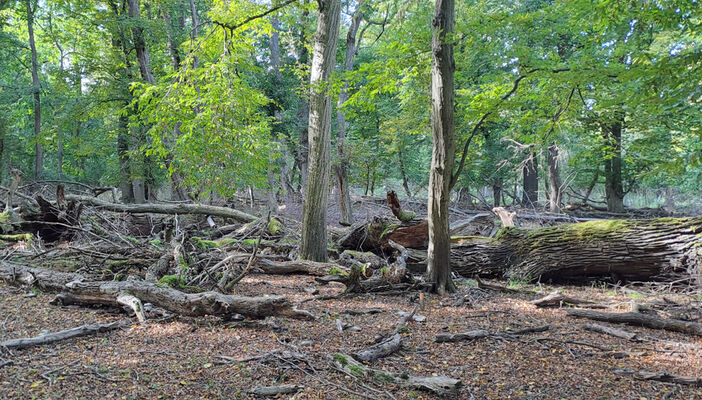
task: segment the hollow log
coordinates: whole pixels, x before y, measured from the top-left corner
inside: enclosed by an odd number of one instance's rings
[[[66,200],[80,202],[104,209],[109,211],[131,213],[152,213],[178,215],[186,214],[207,215],[230,218],[240,222],[249,222],[258,221],[258,217],[231,208],[214,206],[201,204],[154,204],[150,203],[144,204],[128,204],[110,203],[94,197],[75,195],[65,195]]]
[[[537,229],[504,228],[495,239],[478,239],[452,247],[451,256],[453,270],[464,276],[480,275],[489,276],[501,276],[525,280],[539,280],[580,281],[596,278],[609,277],[616,281],[644,281],[662,279],[669,274],[690,276],[699,280],[702,269],[702,216],[687,218],[666,218],[646,220],[611,220],[595,221]]]
[[[66,292],[81,299],[87,303],[91,301],[101,304],[113,303],[119,306],[126,304],[123,296],[128,295],[143,302],[148,302],[171,312],[188,316],[201,316],[210,315],[224,317],[230,317],[238,314],[254,318],[263,318],[269,316],[287,316],[293,318],[309,319],[313,317],[306,311],[298,310],[283,296],[264,296],[252,297],[222,294],[217,292],[185,293],[172,288],[160,287],[150,282],[138,281],[99,281],[87,282],[78,274],[56,272],[44,269],[27,267],[4,262],[0,262],[0,279],[17,284],[33,285],[52,291]]]

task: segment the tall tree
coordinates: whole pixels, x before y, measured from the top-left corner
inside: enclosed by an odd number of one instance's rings
[[[38,65],[34,31],[34,17],[37,5],[36,1],[33,6],[31,0],[26,0],[27,18],[27,26],[31,56],[31,67],[32,83],[33,103],[34,125],[35,155],[34,180],[42,180],[43,164],[43,149],[41,139],[41,101],[40,94],[41,88],[38,73]]]
[[[330,172],[331,124],[331,97],[329,93],[329,81],[334,67],[340,20],[340,0],[318,0],[319,13],[316,33],[314,41],[312,65],[310,73],[310,92],[308,136],[309,146],[308,169],[307,182],[304,189],[303,220],[301,247],[301,258],[314,261],[327,261],[327,243],[326,218]]]
[[[337,180],[339,200],[339,207],[341,215],[341,223],[344,225],[349,225],[353,223],[353,214],[347,173],[348,161],[345,152],[346,130],[346,117],[344,112],[341,108],[348,99],[349,84],[347,80],[343,86],[339,95],[337,114],[338,135],[337,136],[337,151],[338,161],[334,168]],[[354,61],[356,53],[356,38],[363,16],[362,9],[363,1],[359,1],[352,17],[346,40],[346,48],[344,66],[344,71],[349,72],[353,70]]]
[[[433,145],[428,197],[428,215],[429,237],[427,274],[433,291],[439,294],[456,290],[450,275],[450,256],[449,207],[451,184],[455,161],[455,150],[454,133],[455,129],[454,112],[454,79],[455,65],[453,51],[453,32],[455,16],[455,0],[436,0],[434,18],[432,24],[432,50],[433,56],[431,94],[432,101],[431,114],[431,126]]]

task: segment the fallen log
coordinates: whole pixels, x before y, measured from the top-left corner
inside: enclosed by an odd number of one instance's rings
[[[643,380],[651,380],[663,382],[672,383],[695,386],[696,387],[702,387],[702,378],[675,375],[664,372],[658,372],[642,370],[638,371],[628,368],[617,368],[612,370],[613,373],[619,375],[632,376],[636,379]]]
[[[462,386],[462,381],[444,376],[414,376],[403,373],[399,374],[371,368],[355,360],[350,356],[340,353],[336,353],[331,356],[331,361],[335,367],[356,378],[370,380],[377,384],[397,384],[411,388],[429,391],[441,395],[455,395]]]
[[[253,395],[264,397],[271,397],[278,396],[284,394],[291,394],[296,393],[304,388],[303,386],[295,385],[287,384],[289,385],[284,385],[261,387],[256,387],[250,391]]]
[[[390,335],[383,340],[365,349],[355,353],[354,357],[359,360],[367,362],[373,362],[377,360],[388,356],[399,350],[402,346],[402,339],[401,330],[404,329],[407,323],[412,320],[419,306],[418,304],[410,313],[407,313],[401,318],[396,327]]]
[[[445,343],[465,341],[473,340],[490,337],[501,339],[511,339],[529,333],[543,332],[549,329],[549,325],[541,325],[543,326],[530,327],[512,331],[513,330],[503,330],[496,332],[491,332],[482,329],[472,330],[455,334],[437,334],[435,337],[435,342],[440,343]]]
[[[313,319],[312,315],[306,311],[297,309],[283,296],[264,296],[252,297],[222,294],[217,292],[185,293],[175,289],[162,287],[150,282],[138,281],[105,281],[85,282],[79,274],[63,273],[37,268],[32,268],[0,262],[0,278],[10,283],[32,285],[53,291],[66,292],[81,299],[85,303],[93,302],[101,304],[112,303],[119,306],[133,303],[134,299],[125,298],[120,296],[129,295],[143,302],[148,302],[171,312],[188,316],[200,316],[211,315],[227,318],[238,314],[253,318],[263,318],[269,316],[287,316],[292,318]]]
[[[568,316],[583,318],[600,321],[618,323],[623,323],[635,326],[641,326],[653,329],[659,329],[685,333],[702,336],[702,324],[693,322],[671,319],[666,319],[655,316],[636,313],[609,313],[589,310],[573,309],[568,309],[566,312]]]
[[[286,261],[278,262],[266,259],[257,259],[256,267],[266,274],[289,274],[302,273],[317,276],[324,276],[329,275],[331,270],[336,269],[343,272],[347,272],[347,269],[336,264],[310,261],[304,260]]]
[[[129,325],[129,321],[120,321],[108,324],[89,324],[70,329],[29,338],[18,338],[0,342],[0,348],[17,349],[21,349],[35,346],[39,346],[73,338],[106,332],[124,327]]]
[[[451,253],[451,263],[454,271],[466,277],[477,275],[530,280],[584,281],[595,278],[610,278],[614,280],[634,281],[663,280],[668,276],[683,276],[699,279],[702,272],[702,216],[687,218],[669,218],[646,220],[617,220],[595,221],[537,229],[503,228],[494,239],[483,238],[452,246]]]
[[[587,323],[582,325],[582,328],[589,331],[606,334],[619,338],[632,341],[641,341],[641,340],[636,333],[628,332],[620,329],[614,328],[609,327],[597,324],[591,324]]]
[[[170,214],[170,215],[181,214],[209,215],[227,218],[231,218],[240,222],[252,222],[258,220],[258,217],[231,208],[214,206],[201,204],[155,204],[151,203],[143,204],[126,204],[112,203],[93,197],[77,195],[66,195],[66,200],[79,202],[92,205],[109,211],[131,213],[147,213]]]
[[[531,301],[532,304],[538,307],[559,307],[573,305],[579,305],[590,308],[606,308],[606,306],[600,305],[588,300],[580,299],[564,295],[556,291],[549,294],[539,299]]]

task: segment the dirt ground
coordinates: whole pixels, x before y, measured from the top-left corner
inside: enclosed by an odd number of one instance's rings
[[[287,384],[304,386],[298,393],[277,397],[289,399],[437,399],[434,394],[395,385],[359,380],[332,367],[329,356],[336,352],[349,354],[371,345],[376,337],[393,331],[401,318],[397,311],[411,312],[418,300],[416,293],[397,296],[362,295],[324,300],[318,297],[342,294],[343,285],[320,286],[309,276],[249,275],[237,287],[238,295],[281,294],[320,317],[314,321],[271,318],[261,321],[223,321],[213,318],[190,318],[166,316],[107,333],[64,341],[53,345],[0,352],[0,399],[145,399],[168,398],[242,399],[255,398],[249,391],[254,387]],[[583,330],[580,325],[586,321],[567,317],[562,309],[539,309],[528,302],[551,291],[554,287],[523,285],[517,294],[476,288],[472,280],[459,280],[459,293],[446,297],[427,296],[417,314],[427,318],[421,322],[411,321],[403,331],[403,350],[373,364],[374,368],[420,376],[443,375],[462,380],[462,391],[445,398],[476,399],[702,399],[702,388],[640,379],[612,372],[624,368],[698,377],[702,376],[702,337],[629,326],[616,326],[639,335],[644,341],[633,342]],[[0,283],[0,341],[66,329],[89,323],[118,321],[126,317],[120,311],[51,306],[52,293],[27,292]],[[564,287],[567,294],[611,305],[611,311],[627,311],[632,303],[671,302],[699,306],[701,298],[671,294],[654,296],[610,287]],[[457,343],[435,343],[434,335],[480,328],[495,331],[549,325],[548,331],[525,335],[513,340],[489,338]],[[344,311],[378,308],[380,313],[351,316]],[[336,319],[355,328],[338,332]],[[254,358],[273,351],[279,351],[267,359]],[[296,358],[286,357],[282,351],[299,353]]]

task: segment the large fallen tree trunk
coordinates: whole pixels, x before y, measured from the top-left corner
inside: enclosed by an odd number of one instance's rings
[[[115,322],[108,324],[90,324],[70,329],[35,337],[14,339],[0,342],[0,348],[19,349],[49,344],[60,341],[83,336],[106,332],[128,326],[128,320]]]
[[[526,280],[585,281],[591,279],[609,278],[615,281],[675,280],[683,277],[702,282],[702,216],[687,218],[666,218],[646,220],[601,220],[536,229],[503,228],[495,238],[475,237],[463,237],[455,240],[451,250],[451,262],[453,271],[465,276],[505,277]],[[338,244],[343,248],[360,247],[371,252],[386,248],[389,240],[397,241],[396,237],[405,235],[409,227],[393,224],[391,220],[377,218],[368,225],[358,226]],[[422,262],[426,257],[426,252],[415,249],[424,247],[416,244],[421,232],[415,231],[417,235],[408,243],[400,239],[400,244],[408,248],[411,263]]]
[[[702,270],[702,217],[686,218],[667,218],[647,220],[613,220],[595,221],[537,229],[504,228],[494,239],[477,239],[451,247],[452,270],[465,276],[479,275],[500,276],[526,280],[566,280],[573,281],[609,277],[614,280],[639,281],[662,279],[672,275],[685,275],[699,280]]]
[[[254,318],[261,318],[269,316],[286,316],[296,318],[312,318],[308,312],[295,309],[288,299],[281,296],[265,296],[251,297],[221,294],[216,292],[188,293],[142,281],[97,281],[91,282],[83,281],[83,277],[77,274],[56,272],[38,268],[33,268],[0,262],[0,278],[10,283],[38,286],[47,290],[65,292],[81,299],[83,303],[126,305],[125,297],[130,297],[131,301],[137,300],[151,303],[174,313],[189,316],[199,316],[210,315],[224,317],[230,317],[238,314]],[[141,305],[133,306],[138,315]]]
[[[75,195],[66,195],[66,199],[70,201],[76,201],[89,204],[109,211],[133,213],[154,213],[175,215],[176,214],[187,214],[208,215],[229,218],[242,222],[252,222],[260,219],[253,215],[229,208],[200,204],[155,204],[151,203],[143,204],[128,204],[110,203],[94,197]]]

